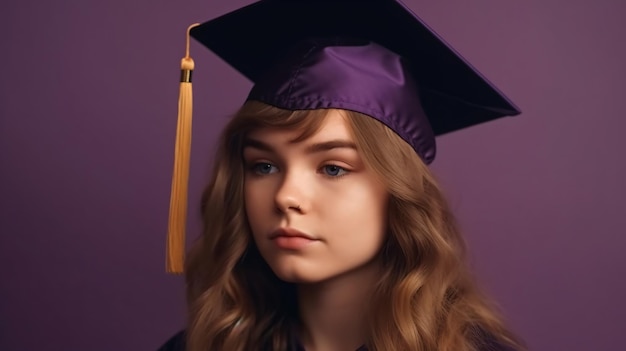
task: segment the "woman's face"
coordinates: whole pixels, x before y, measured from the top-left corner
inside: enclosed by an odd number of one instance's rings
[[[273,129],[260,129],[249,134],[243,152],[246,170],[245,181],[245,206],[254,240],[262,256],[278,277],[286,281],[297,283],[318,283],[376,266],[376,258],[382,246],[386,230],[387,190],[365,166],[357,150],[345,117],[338,111],[331,109],[319,131],[306,140],[293,142],[300,135],[299,131]]]

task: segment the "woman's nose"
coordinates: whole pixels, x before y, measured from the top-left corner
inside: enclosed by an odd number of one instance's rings
[[[298,176],[294,171],[289,173],[286,173],[277,190],[275,196],[275,203],[278,210],[284,213],[291,211],[304,212],[308,210],[309,197],[308,193],[311,187],[307,185],[306,176]]]

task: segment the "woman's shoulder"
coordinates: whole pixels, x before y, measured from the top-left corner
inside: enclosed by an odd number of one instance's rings
[[[179,332],[166,341],[157,351],[185,351],[185,345],[186,335],[184,330]]]

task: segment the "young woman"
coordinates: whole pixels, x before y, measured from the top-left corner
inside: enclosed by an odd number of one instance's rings
[[[488,113],[478,114],[477,104],[462,96],[451,96],[410,67],[406,59],[411,53],[396,53],[379,41],[328,38],[309,41],[281,54],[269,74],[249,74],[256,83],[247,100],[222,133],[210,183],[203,197],[204,233],[190,251],[185,267],[188,290],[189,321],[186,330],[169,341],[161,350],[273,350],[337,351],[342,350],[397,351],[522,350],[488,301],[478,290],[466,265],[463,240],[441,191],[427,166],[434,157],[434,135],[463,125],[447,115],[453,112],[474,116],[472,124],[494,117]],[[284,1],[263,2],[204,25],[194,35],[210,47],[216,47],[229,62],[227,50],[207,38],[212,26],[264,17],[259,12],[275,13],[286,6]],[[323,26],[346,22],[349,6],[338,7],[329,12],[337,15],[337,21],[326,19]],[[368,11],[380,12],[379,4],[398,3],[394,1],[363,1],[374,4]],[[406,8],[383,8],[389,13],[403,18]],[[455,87],[472,84],[454,76]],[[292,1],[313,6],[311,1]],[[447,63],[445,55],[437,58]]]

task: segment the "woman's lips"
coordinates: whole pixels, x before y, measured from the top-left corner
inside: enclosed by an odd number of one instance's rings
[[[314,237],[304,233],[292,228],[280,228],[273,232],[270,238],[274,243],[278,247],[282,249],[291,250],[297,250],[301,249],[318,240]]]

